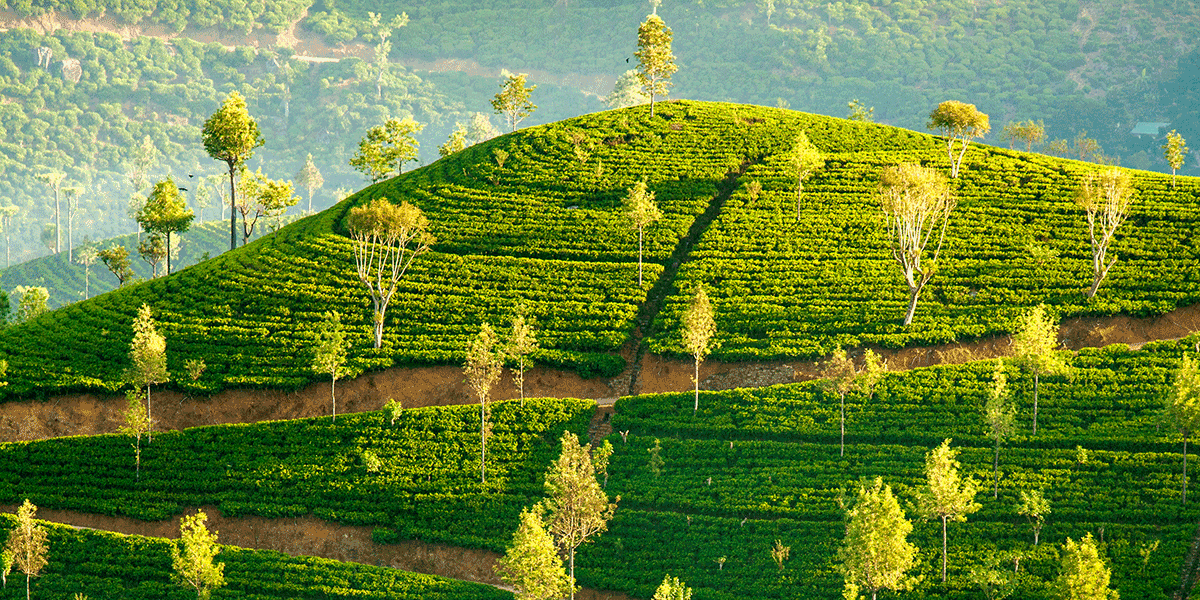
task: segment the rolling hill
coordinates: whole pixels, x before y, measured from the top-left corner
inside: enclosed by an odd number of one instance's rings
[[[713,103],[661,103],[652,119],[644,107],[597,113],[502,136],[363,191],[272,236],[160,279],[117,290],[0,333],[0,348],[10,361],[6,397],[121,388],[133,314],[142,303],[150,304],[169,342],[168,368],[179,375],[185,360],[203,359],[209,367],[198,380],[171,384],[186,390],[212,391],[229,387],[295,388],[318,379],[307,365],[313,329],[326,310],[342,312],[351,344],[351,372],[407,364],[458,363],[482,321],[504,328],[519,304],[527,304],[539,328],[543,349],[535,358],[545,365],[577,368],[586,376],[618,374],[626,361],[616,353],[632,340],[647,339],[652,352],[679,353],[675,323],[684,297],[700,283],[717,299],[719,355],[730,359],[821,356],[837,344],[926,344],[1005,332],[1016,310],[1042,302],[1061,315],[1164,312],[1197,301],[1196,180],[1183,177],[1173,190],[1166,175],[1135,173],[1140,197],[1112,249],[1122,256],[1095,301],[1085,302],[1083,218],[1069,200],[1087,164],[976,145],[970,153],[956,192],[963,200],[949,227],[946,264],[927,290],[912,328],[900,329],[900,274],[891,264],[870,195],[880,167],[909,160],[944,167],[938,138],[902,129],[769,108]],[[424,210],[439,241],[407,274],[387,318],[383,348],[370,348],[370,307],[358,283],[343,220],[348,208],[378,197],[413,202]],[[656,194],[665,217],[647,230],[645,286],[636,285],[636,235],[621,218],[620,199],[642,178]],[[784,171],[782,155],[804,130],[826,156],[827,168],[813,178],[797,224],[788,197],[795,183]],[[1037,239],[1060,253],[1036,272],[1023,245]],[[748,203],[745,188],[757,180],[765,191],[756,203]],[[639,310],[649,322],[635,329]],[[665,298],[661,314],[652,308]]]

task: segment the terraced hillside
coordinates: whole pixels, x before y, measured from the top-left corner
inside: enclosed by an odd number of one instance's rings
[[[610,437],[615,449],[607,491],[623,498],[609,531],[580,557],[582,584],[649,598],[666,572],[696,587],[696,598],[841,598],[842,581],[835,554],[846,532],[838,497],[853,493],[860,478],[881,477],[893,487],[914,522],[914,491],[923,481],[924,453],[951,437],[966,475],[980,481],[980,511],[949,527],[949,580],[940,579],[940,522],[917,522],[911,539],[919,548],[921,584],[903,598],[979,598],[980,591],[968,578],[991,557],[1001,557],[1000,569],[1011,571],[1019,560],[1017,598],[1053,598],[1062,541],[1093,532],[1113,573],[1112,585],[1126,598],[1171,598],[1180,588],[1180,572],[1192,542],[1200,510],[1194,502],[1180,505],[1181,461],[1177,440],[1158,417],[1180,354],[1194,350],[1195,336],[1180,342],[1152,344],[1140,352],[1117,346],[1082,351],[1071,361],[1073,376],[1043,382],[1037,436],[1030,435],[1032,380],[1010,369],[1010,387],[1018,406],[1018,434],[1001,448],[997,499],[992,499],[992,443],[987,437],[981,411],[994,368],[992,361],[920,369],[886,376],[871,399],[848,395],[846,456],[839,456],[838,397],[820,391],[820,382],[700,394],[700,411],[694,414],[691,393],[626,397],[618,401],[612,427],[629,435]],[[1016,512],[1020,492],[1041,489],[1052,506],[1037,546],[1026,519]],[[646,450],[661,443],[662,474],[653,474]],[[769,552],[777,539],[792,550],[780,568]]]
[[[697,600],[768,598],[840,598],[842,586],[835,555],[845,531],[838,499],[861,478],[880,476],[909,504],[922,478],[923,454],[951,437],[966,475],[980,481],[980,511],[949,527],[949,578],[941,583],[938,523],[918,521],[911,539],[919,548],[921,583],[904,597],[951,599],[978,598],[969,574],[997,556],[1003,571],[1019,565],[1015,598],[1050,599],[1060,563],[1059,549],[1064,540],[1094,533],[1123,598],[1167,599],[1178,589],[1200,512],[1195,503],[1180,504],[1181,462],[1177,440],[1159,416],[1176,364],[1200,339],[1195,336],[1176,342],[1156,342],[1137,352],[1121,346],[1085,350],[1069,358],[1072,376],[1042,379],[1038,434],[1030,435],[1030,379],[1010,367],[1009,386],[1018,407],[1018,432],[1001,448],[997,499],[991,498],[992,452],[980,412],[995,365],[989,361],[887,374],[871,397],[847,396],[847,445],[840,456],[838,403],[815,382],[701,394],[700,411],[693,413],[690,393],[624,397],[617,402],[606,492],[622,499],[607,532],[582,549],[577,561],[581,585],[649,598],[666,572],[695,587]],[[110,435],[0,444],[0,503],[30,496],[40,506],[147,519],[167,518],[187,506],[217,503],[225,516],[249,514],[285,518],[311,514],[333,522],[372,525],[377,543],[414,539],[499,550],[509,542],[518,511],[543,496],[542,476],[557,451],[556,435],[565,428],[580,433],[595,404],[573,399],[499,403],[487,485],[478,481],[478,414],[471,406],[404,410],[394,424],[381,412],[285,422],[206,427],[159,434],[145,449],[139,478],[127,436]],[[1042,490],[1052,507],[1038,544],[1016,505],[1021,491]],[[648,448],[661,445],[662,473],[650,469]],[[792,550],[778,566],[769,553],[776,540]],[[381,461],[373,473],[368,452]]]
[[[478,408],[469,406],[405,410],[392,423],[390,413],[370,412],[339,416],[336,424],[325,418],[196,428],[156,434],[152,442],[143,438],[140,466],[136,463],[130,436],[118,435],[60,438],[38,442],[0,444],[0,502],[17,504],[27,497],[40,507],[155,520],[171,518],[187,507],[217,505],[224,516],[298,517],[310,514],[336,523],[376,526],[375,538],[382,541],[409,538],[503,551],[521,509],[541,499],[543,474],[557,453],[557,441],[565,429],[582,435],[595,407],[592,401],[529,399],[523,404],[512,400],[493,407],[493,432],[487,444],[486,482],[481,482]]]
[[[489,586],[385,568],[309,557],[295,557],[272,551],[261,551],[227,546],[222,548],[215,561],[224,563],[225,585],[211,592],[214,599],[253,598],[257,600],[371,598],[399,600],[508,600],[513,594]],[[159,538],[129,536],[43,523],[48,529],[49,562],[40,576],[31,581],[32,598],[73,598],[77,593],[92,598],[132,600],[183,600],[194,597],[194,590],[172,582],[171,541]],[[14,587],[0,589],[0,598],[17,600],[24,597],[23,577],[14,577]],[[6,533],[16,522],[11,516],[2,516],[0,526]]]
[[[644,107],[605,112],[524,130],[486,142],[401,177],[367,188],[331,209],[282,229],[278,234],[174,274],[71,306],[0,333],[0,349],[10,362],[6,397],[40,395],[73,390],[116,390],[122,383],[133,315],[142,303],[150,304],[168,339],[168,369],[179,374],[186,359],[203,359],[209,367],[198,381],[175,381],[183,390],[212,391],[229,387],[296,388],[317,379],[308,366],[313,327],[327,309],[341,311],[351,340],[351,373],[406,364],[460,362],[468,342],[484,320],[504,328],[519,303],[528,305],[541,333],[540,363],[575,368],[585,376],[618,374],[626,361],[615,353],[632,338],[636,316],[650,293],[668,294],[665,312],[648,330],[651,351],[677,352],[675,325],[682,296],[702,282],[716,299],[721,356],[733,359],[818,356],[838,343],[923,344],[1005,331],[1013,312],[1043,301],[1062,314],[1155,313],[1197,302],[1196,180],[1183,178],[1177,190],[1168,190],[1168,177],[1139,173],[1140,199],[1113,249],[1122,256],[1096,302],[1083,303],[1082,215],[1071,210],[1069,197],[1085,164],[992,149],[969,152],[944,268],[925,292],[913,327],[900,330],[897,298],[902,289],[871,205],[872,182],[881,166],[909,160],[944,166],[940,140],[906,130],[761,107],[679,101],[660,105],[652,120]],[[439,242],[409,271],[387,316],[383,348],[370,348],[370,304],[359,286],[342,220],[349,208],[377,197],[414,202],[427,213]],[[781,171],[782,154],[803,130],[826,155],[829,167],[812,182],[800,224],[788,214],[786,189],[794,183]],[[619,201],[640,178],[656,193],[665,217],[647,230],[647,283],[637,286],[636,235],[623,221]],[[1042,240],[1061,255],[1035,273],[1023,247],[1025,239]],[[765,192],[756,205],[747,207],[745,186],[760,179]],[[670,277],[682,261],[681,278]]]

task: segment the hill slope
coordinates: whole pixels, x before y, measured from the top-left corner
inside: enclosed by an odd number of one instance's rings
[[[1072,215],[1069,197],[1085,164],[994,149],[970,151],[958,192],[964,199],[954,221],[946,267],[927,291],[913,327],[901,331],[895,297],[903,290],[871,207],[872,182],[881,166],[910,160],[945,166],[938,139],[906,130],[768,108],[710,103],[660,103],[652,120],[645,107],[599,113],[505,135],[356,194],[333,208],[294,224],[272,236],[172,275],[73,305],[0,334],[0,350],[10,358],[8,396],[121,387],[133,315],[143,302],[151,304],[168,340],[169,369],[180,374],[185,359],[204,359],[209,368],[198,381],[175,384],[185,389],[213,390],[231,386],[296,387],[316,379],[307,365],[313,328],[326,310],[341,311],[352,343],[352,372],[401,364],[458,362],[484,320],[503,328],[518,304],[527,304],[539,327],[544,364],[579,367],[584,374],[616,375],[624,361],[613,354],[629,340],[647,293],[669,294],[664,313],[648,331],[653,351],[677,352],[675,325],[683,299],[700,282],[715,296],[721,351],[727,358],[815,356],[840,343],[920,344],[1005,331],[1010,316],[1021,307],[1045,301],[1063,314],[1161,312],[1199,300],[1195,197],[1200,185],[1186,177],[1173,192],[1165,176],[1142,173],[1136,178],[1143,197],[1113,248],[1123,256],[1095,303],[1081,301],[1081,215]],[[383,349],[370,349],[371,309],[354,273],[351,245],[341,223],[349,208],[377,197],[414,202],[425,211],[440,242],[409,271],[387,316]],[[795,183],[783,170],[781,155],[803,129],[828,156],[829,167],[816,178],[798,227],[787,214],[785,190]],[[620,200],[634,182],[645,178],[666,216],[647,231],[645,285],[637,286],[636,235],[621,218]],[[1047,240],[1062,256],[1034,280],[1020,240]],[[760,179],[766,192],[753,207],[745,203],[745,186]]]

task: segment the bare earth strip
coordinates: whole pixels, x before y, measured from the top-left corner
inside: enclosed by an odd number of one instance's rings
[[[153,391],[152,410],[158,430],[180,429],[193,426],[326,416],[331,410],[330,385],[326,382],[313,384],[295,393],[270,390],[230,390],[207,397],[194,397],[171,391]],[[25,400],[0,403],[0,441],[28,440],[69,435],[89,435],[115,432],[121,423],[119,412],[124,405],[123,396],[77,394],[54,397],[44,401]],[[338,412],[359,412],[379,409],[392,397],[410,408],[473,403],[473,394],[467,389],[460,366],[391,368],[337,384]],[[601,404],[610,404],[618,397],[632,393],[653,393],[691,390],[692,365],[689,360],[667,358],[646,353],[643,357],[636,391],[628,389],[631,366],[622,375],[612,379],[583,379],[574,373],[539,367],[526,374],[526,395],[533,397],[569,397],[597,399]],[[1200,329],[1200,304],[1155,317],[1141,318],[1122,316],[1067,319],[1059,332],[1063,347],[1074,349],[1124,343],[1136,348],[1149,341],[1181,338]],[[709,361],[701,365],[702,389],[714,390],[771,385],[813,379],[819,368],[819,361],[787,361],[736,363]],[[931,347],[879,351],[893,370],[1006,356],[1010,351],[1008,335],[975,341]],[[508,374],[497,386],[494,399],[518,397]],[[632,361],[634,353],[627,348],[622,354]]]
[[[499,555],[490,551],[411,541],[382,545],[371,541],[371,527],[338,525],[313,517],[270,519],[255,516],[231,518],[223,517],[217,507],[202,507],[208,517],[209,530],[218,532],[219,543],[247,548],[274,550],[297,556],[314,556],[375,566],[387,567],[504,587],[492,567]],[[179,519],[149,522],[125,518],[48,509],[39,509],[38,519],[84,528],[162,538],[179,538]],[[577,597],[583,600],[633,600],[622,593],[584,589]],[[15,513],[16,505],[0,505],[0,512]],[[188,509],[182,514],[192,514],[197,509]]]

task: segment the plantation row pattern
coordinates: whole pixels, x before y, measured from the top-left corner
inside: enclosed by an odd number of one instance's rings
[[[995,362],[924,368],[885,376],[871,400],[849,394],[846,455],[838,452],[838,397],[820,392],[819,382],[701,393],[699,412],[693,413],[692,393],[652,394],[619,399],[613,425],[616,432],[607,492],[621,495],[623,503],[605,536],[581,557],[583,585],[649,596],[664,572],[679,576],[697,590],[695,598],[839,598],[842,585],[835,555],[846,530],[838,500],[864,478],[882,477],[908,503],[923,480],[923,455],[946,438],[952,438],[965,474],[980,481],[980,511],[949,527],[950,579],[940,582],[940,522],[917,522],[911,539],[920,549],[922,583],[905,597],[970,599],[979,593],[967,576],[993,556],[1006,556],[1010,572],[1019,556],[1018,598],[1052,598],[1062,540],[1095,533],[1122,597],[1169,598],[1179,586],[1179,567],[1191,543],[1200,510],[1194,503],[1180,505],[1181,463],[1178,440],[1158,419],[1180,355],[1194,350],[1194,337],[1176,342],[1159,342],[1137,352],[1120,346],[1084,351],[1072,360],[1073,376],[1042,379],[1040,425],[1036,438],[1030,435],[1032,381],[1010,369],[1008,385],[1018,404],[1018,433],[1001,447],[998,500],[991,497],[992,451],[981,412]],[[1017,511],[1020,491],[1042,490],[1052,506],[1036,547],[1030,525]],[[791,547],[791,557],[779,569],[769,552],[776,539]],[[664,464],[658,476],[648,465],[649,451],[657,445]],[[606,556],[627,566],[617,570],[602,565]],[[916,513],[910,504],[904,511],[916,522]]]

